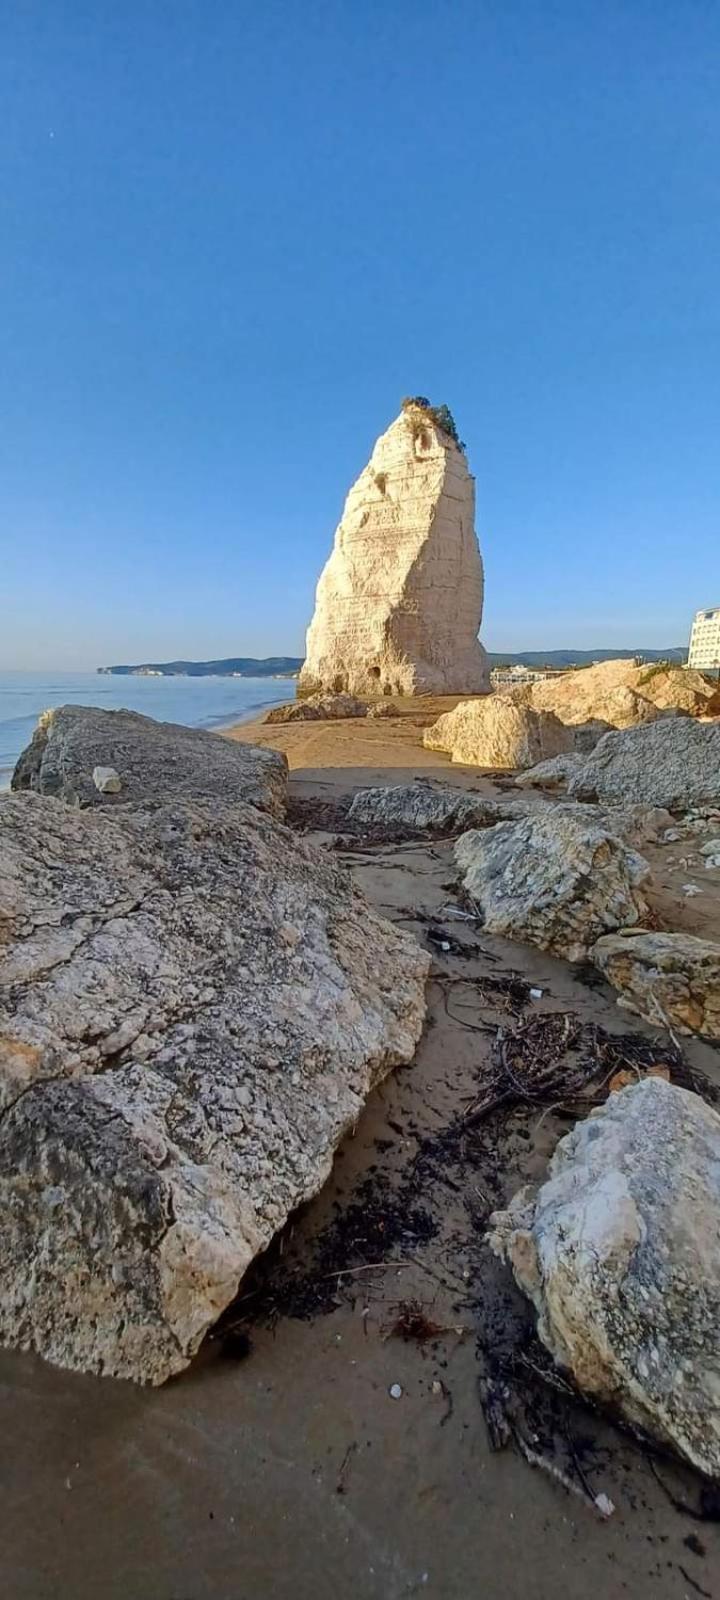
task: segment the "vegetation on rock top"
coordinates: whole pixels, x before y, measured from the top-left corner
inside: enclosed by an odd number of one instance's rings
[[[403,410],[414,407],[418,407],[425,411],[436,425],[449,436],[460,449],[464,451],[466,447],[463,441],[459,438],[455,421],[451,411],[447,405],[433,406],[427,397],[421,396],[403,397],[401,404]]]

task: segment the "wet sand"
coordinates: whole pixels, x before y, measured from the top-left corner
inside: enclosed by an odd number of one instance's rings
[[[457,1125],[487,1080],[497,1031],[560,1013],[618,1038],[632,1032],[662,1059],[668,1038],[619,1010],[603,982],[588,983],[562,961],[483,935],[445,915],[454,895],[451,843],[365,844],[351,840],[342,856],[371,900],[425,942],[429,918],[449,930],[458,950],[434,950],[428,1022],[414,1063],[379,1086],[337,1160],[332,1179],[245,1282],[223,1336],[208,1340],[189,1372],[157,1392],[57,1371],[30,1356],[0,1351],[3,1434],[3,1595],[18,1600],[187,1600],[395,1600],[415,1594],[458,1600],[500,1596],[516,1600],[622,1600],[679,1600],[717,1591],[720,1503],[689,1471],[650,1451],[548,1382],[527,1309],[482,1239],[488,1213],[528,1178],[541,1178],[558,1136],[572,1124],[563,1113],[510,1108],[465,1131]],[[421,748],[419,726],[449,702],[387,721],[238,727],[233,736],[286,749],[295,801],[328,801],[373,782],[397,782],[422,774],[494,792],[489,780]],[[677,865],[692,847],[678,844],[649,852],[658,880],[654,908],[667,924],[719,937],[719,874]],[[492,1452],[480,1402],[480,1383],[499,1369],[514,1390],[539,1453],[576,1484],[573,1494],[511,1447]],[[392,1334],[403,1305],[416,1300],[437,1331],[422,1344]],[[720,1085],[719,1053],[696,1041],[685,1047],[690,1064]],[[508,997],[501,980],[513,975],[543,990],[541,1001]],[[605,1522],[588,1502],[598,1492],[611,1497],[616,1513]],[[333,836],[321,826],[308,830],[322,847],[334,848]],[[688,900],[681,890],[696,880],[703,894]]]

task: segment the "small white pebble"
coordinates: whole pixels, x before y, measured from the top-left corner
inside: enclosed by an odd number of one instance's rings
[[[388,1392],[390,1397],[395,1400],[399,1400],[403,1394],[402,1386],[398,1383],[394,1383],[390,1385]]]

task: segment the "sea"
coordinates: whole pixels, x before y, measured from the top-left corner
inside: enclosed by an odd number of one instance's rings
[[[105,675],[92,672],[54,672],[0,671],[0,790],[9,788],[14,764],[30,740],[42,710],[65,704],[96,706],[106,709],[131,709],[161,721],[168,721],[205,729],[220,729],[251,718],[266,708],[295,698],[295,680],[271,678],[201,677],[145,677]]]

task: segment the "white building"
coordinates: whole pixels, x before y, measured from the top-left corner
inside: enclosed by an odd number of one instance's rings
[[[720,607],[698,611],[695,615],[691,632],[688,660],[689,667],[701,670],[720,668]]]

